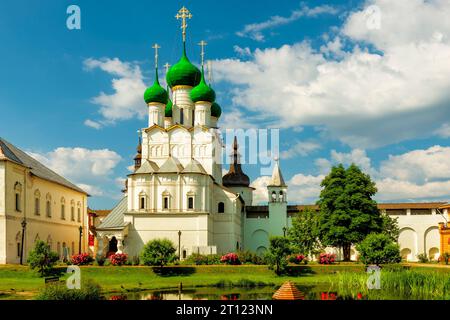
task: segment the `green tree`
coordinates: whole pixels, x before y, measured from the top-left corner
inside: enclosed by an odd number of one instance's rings
[[[397,242],[398,240],[399,234],[400,232],[398,224],[398,217],[393,218],[383,213],[382,218],[382,233],[387,235],[388,236],[393,240],[391,241]]]
[[[399,263],[401,260],[399,245],[392,240],[389,236],[383,233],[375,234],[377,233],[373,233],[369,235],[356,247],[360,255],[360,261],[367,265],[372,264],[379,265],[389,263]]]
[[[274,236],[269,239],[270,244],[269,249],[266,255],[266,259],[268,263],[271,270],[275,269],[275,273],[278,275],[282,274],[285,270],[287,265],[287,256],[291,253],[290,242],[288,238],[279,236]]]
[[[175,260],[176,256],[175,255],[176,249],[174,245],[170,240],[166,239],[155,239],[147,243],[142,250],[140,256],[141,260],[144,265],[153,266],[157,266],[162,267]]]
[[[53,267],[58,260],[58,254],[51,251],[50,246],[43,241],[40,240],[36,242],[35,247],[29,254],[27,261],[31,269],[36,269],[42,277],[49,274],[53,268]]]
[[[312,255],[316,254],[320,251],[321,247],[320,242],[318,238],[318,227],[319,217],[318,213],[311,209],[307,208],[305,210],[298,212],[292,220],[292,227],[288,231],[288,237],[291,242],[292,248],[294,252],[301,253],[305,255]]]
[[[352,244],[356,244],[360,242],[369,234],[373,232],[380,232],[382,225],[382,218],[376,203],[372,198],[377,191],[375,184],[368,175],[362,172],[357,166],[353,164],[346,170],[341,164],[332,168],[330,174],[324,178],[321,184],[322,189],[318,203],[320,207],[319,222],[319,237],[322,244],[327,245],[334,246],[342,248],[345,262],[350,260],[350,249]]]

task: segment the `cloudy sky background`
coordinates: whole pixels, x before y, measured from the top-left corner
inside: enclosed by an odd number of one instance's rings
[[[289,186],[289,200],[293,203],[313,203],[320,192],[320,182],[334,164],[357,164],[376,181],[379,191],[376,198],[380,201],[449,201],[450,194],[450,2],[445,0],[295,1],[247,1],[224,1],[212,4],[209,0],[162,3],[146,1],[21,1],[0,4],[0,38],[3,44],[0,54],[0,84],[1,136],[29,153],[91,194],[89,205],[94,208],[111,208],[121,196],[120,191],[135,153],[138,129],[146,126],[146,107],[142,97],[144,90],[153,82],[153,43],[160,43],[160,64],[177,62],[181,52],[180,24],[173,18],[180,6],[185,4],[194,15],[188,30],[188,55],[195,64],[200,60],[198,41],[207,40],[207,58],[213,61],[213,85],[223,109],[221,128],[280,128],[280,154],[282,170]],[[266,201],[267,176],[261,176],[261,165],[244,165],[253,182],[257,203]],[[68,30],[66,9],[71,4],[80,5],[82,17],[81,30]],[[164,78],[163,67],[159,77]]]

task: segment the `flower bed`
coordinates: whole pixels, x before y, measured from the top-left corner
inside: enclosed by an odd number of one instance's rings
[[[220,261],[223,263],[225,263],[231,265],[240,265],[241,263],[237,254],[235,253],[229,253],[221,257]]]
[[[109,257],[111,265],[117,266],[121,266],[125,264],[127,262],[127,258],[128,258],[127,254],[114,254]]]
[[[319,257],[319,263],[322,264],[333,264],[335,261],[336,256],[335,254],[327,253],[321,253]]]
[[[72,256],[71,259],[71,263],[74,265],[86,265],[90,264],[93,260],[93,259],[89,254],[85,253],[80,253],[82,254],[77,254]]]

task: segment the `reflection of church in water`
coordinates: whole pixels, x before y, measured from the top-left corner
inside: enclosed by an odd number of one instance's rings
[[[137,149],[134,172],[128,175],[124,196],[110,213],[92,231],[89,243],[91,250],[103,256],[110,252],[126,252],[130,257],[138,256],[145,243],[155,238],[168,238],[177,246],[182,259],[193,253],[224,253],[244,249],[262,254],[268,248],[269,236],[282,235],[291,224],[291,217],[306,206],[288,205],[288,190],[278,163],[275,164],[271,180],[267,188],[269,203],[264,206],[254,206],[252,202],[253,189],[248,176],[243,172],[239,161],[237,140],[233,145],[232,161],[228,173],[222,176],[221,154],[223,146],[218,127],[218,123],[222,112],[210,83],[205,80],[203,61],[205,44],[202,40],[201,70],[191,63],[186,54],[186,20],[192,16],[184,6],[176,16],[182,20],[183,48],[180,60],[166,71],[167,90],[160,85],[158,77],[158,45],[154,45],[156,65],[154,84],[143,93],[148,109],[148,127],[141,129],[142,138]],[[435,256],[439,254],[439,238],[438,223],[442,221],[442,216],[438,214],[438,209],[443,203],[422,204],[390,204],[380,205],[380,210],[398,217],[402,231],[399,239],[404,257],[414,260],[417,254],[423,252]],[[91,212],[91,218],[95,216],[96,212]]]

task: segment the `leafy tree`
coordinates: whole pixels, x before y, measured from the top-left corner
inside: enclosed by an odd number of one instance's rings
[[[357,166],[353,164],[346,170],[341,164],[332,168],[330,174],[324,178],[321,184],[322,189],[318,203],[320,207],[319,222],[319,237],[322,244],[327,245],[334,246],[342,248],[345,262],[350,260],[350,249],[352,244],[356,244],[360,242],[369,234],[373,232],[380,232],[382,225],[382,218],[376,203],[372,198],[377,191],[375,184],[368,175],[362,172]]]
[[[147,243],[142,250],[140,257],[143,264],[150,266],[158,266],[162,267],[175,260],[176,256],[175,255],[176,249],[174,245],[170,240],[166,239],[155,239]]]
[[[266,255],[266,259],[269,265],[269,269],[275,269],[275,272],[278,276],[284,272],[287,265],[287,256],[291,253],[290,242],[288,238],[279,236],[274,236],[269,239],[270,244],[269,249]]]
[[[321,246],[320,242],[318,238],[318,226],[319,218],[318,213],[311,209],[308,208],[296,214],[296,215],[292,220],[292,226],[288,232],[288,237],[291,242],[292,248],[294,252],[301,253],[307,255],[312,255],[316,254],[320,252]]]
[[[400,232],[398,224],[398,217],[393,218],[383,213],[382,218],[382,233],[387,235],[388,236],[393,240],[391,241],[397,242],[398,240],[399,234]]]
[[[360,255],[360,260],[367,265],[372,264],[381,265],[379,264],[394,263],[399,263],[401,260],[399,245],[392,240],[389,236],[383,233],[375,234],[377,233],[373,233],[369,235],[356,247]]]
[[[58,254],[51,251],[50,246],[43,241],[41,240],[36,242],[35,247],[30,253],[28,257],[27,261],[31,268],[32,269],[37,269],[40,275],[44,276],[49,274],[53,268],[53,267],[58,260]]]

